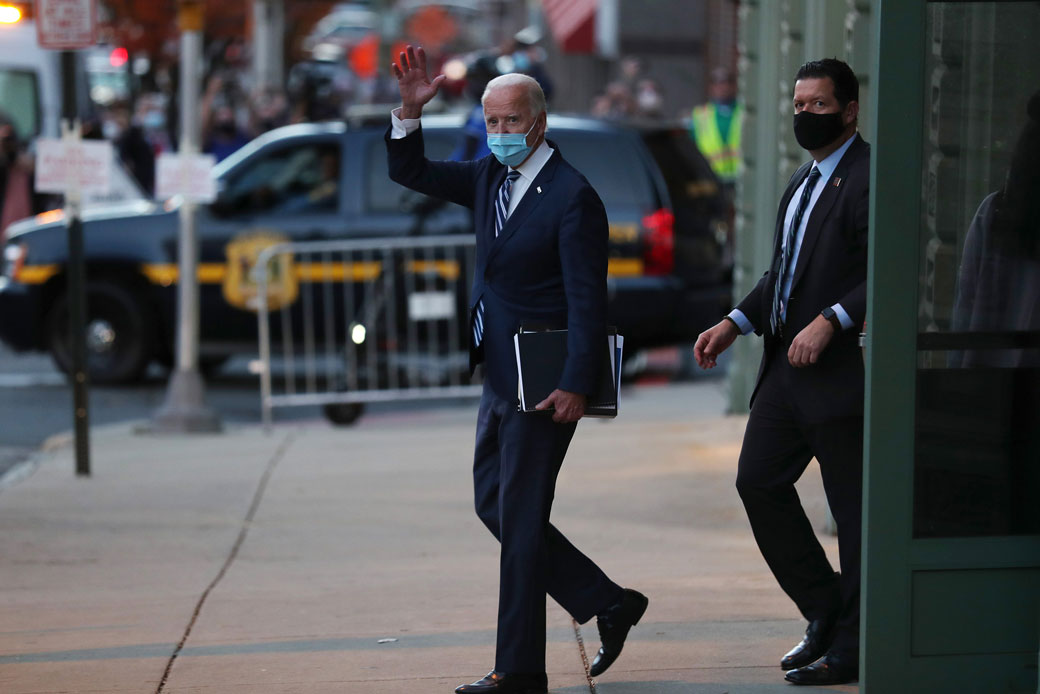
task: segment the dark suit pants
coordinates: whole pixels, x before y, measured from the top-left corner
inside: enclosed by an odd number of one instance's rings
[[[794,369],[788,362],[785,349],[777,349],[771,360],[755,399],[745,433],[738,466],[737,488],[745,507],[758,546],[778,582],[808,620],[833,617],[838,619],[832,649],[855,654],[858,650],[861,538],[862,455],[863,417],[843,417],[813,423],[800,414],[792,380]],[[805,514],[794,485],[814,456],[819,463],[825,492],[838,529],[840,574],[835,574]]]
[[[475,505],[478,516],[500,542],[500,583],[497,646],[495,669],[506,673],[540,673],[545,671],[545,594],[549,594],[581,624],[621,599],[623,591],[549,523],[556,479],[577,424],[556,424],[548,414],[518,413],[515,405],[500,398],[485,384],[479,409],[474,460]]]

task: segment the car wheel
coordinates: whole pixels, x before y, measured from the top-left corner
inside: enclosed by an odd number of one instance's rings
[[[125,286],[108,282],[88,282],[86,287],[87,303],[86,332],[86,362],[88,378],[95,383],[120,383],[139,380],[151,358],[151,325],[149,314],[130,290]],[[49,314],[47,324],[47,346],[56,365],[65,373],[70,373],[72,366],[67,295],[63,293],[55,302]]]
[[[364,405],[361,403],[336,403],[334,404],[327,404],[323,407],[323,411],[327,419],[332,423],[339,426],[345,426],[354,424],[360,418],[364,411]]]

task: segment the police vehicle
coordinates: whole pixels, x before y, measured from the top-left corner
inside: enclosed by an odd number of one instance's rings
[[[314,123],[289,126],[266,133],[220,163],[215,170],[218,199],[198,209],[200,308],[200,362],[214,364],[234,353],[256,353],[255,281],[248,269],[262,248],[282,240],[381,239],[419,234],[473,233],[470,211],[451,204],[427,204],[388,179],[384,140],[387,115],[381,124]],[[631,127],[582,117],[550,116],[547,136],[596,188],[606,207],[610,223],[609,318],[626,337],[628,350],[691,340],[729,308],[732,272],[726,247],[728,208],[714,175],[682,126]],[[91,208],[84,213],[87,311],[88,372],[94,383],[138,380],[150,362],[172,363],[176,316],[178,203],[141,200]],[[63,213],[56,210],[10,225],[0,268],[0,339],[16,350],[48,351],[63,371],[70,365],[67,329],[66,274],[67,248]],[[463,116],[439,115],[424,117],[424,133],[430,158],[449,158],[461,141]],[[342,282],[363,281],[364,272],[343,272]],[[313,281],[303,271],[297,281]]]

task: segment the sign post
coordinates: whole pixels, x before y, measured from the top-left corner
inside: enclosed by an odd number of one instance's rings
[[[218,432],[223,428],[219,417],[204,404],[204,386],[198,367],[199,322],[198,251],[195,214],[197,201],[212,199],[213,188],[198,189],[196,184],[188,180],[200,168],[211,168],[212,164],[198,154],[200,137],[199,104],[201,73],[201,55],[204,8],[202,0],[180,0],[178,21],[181,31],[180,140],[179,155],[173,160],[159,159],[159,191],[167,190],[184,196],[180,208],[180,229],[178,243],[178,318],[175,368],[170,378],[164,403],[152,419],[149,429],[156,432]],[[206,181],[210,181],[209,171],[204,171]]]
[[[87,308],[84,275],[82,223],[80,217],[81,196],[84,186],[83,168],[75,165],[89,159],[104,169],[103,186],[106,190],[110,176],[104,162],[111,163],[111,144],[101,142],[101,149],[85,147],[80,138],[80,127],[76,120],[75,55],[72,51],[92,45],[96,42],[97,0],[35,0],[35,13],[39,43],[42,48],[62,50],[63,113],[62,140],[57,145],[60,155],[52,148],[49,158],[41,149],[38,153],[37,191],[65,193],[68,244],[67,297],[72,380],[76,471],[77,476],[90,476],[88,396],[85,337]],[[62,180],[61,165],[49,167],[48,162],[60,161],[64,155],[66,177]]]

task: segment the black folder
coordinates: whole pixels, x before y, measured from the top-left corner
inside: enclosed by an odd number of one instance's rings
[[[535,406],[551,394],[558,386],[567,356],[567,330],[526,330],[522,327],[514,336],[518,373],[519,410],[523,412],[536,412]],[[600,371],[595,392],[589,395],[585,415],[593,417],[616,417],[618,412],[620,381],[620,367],[623,348],[623,336],[618,335],[616,329],[610,328],[606,334],[601,355]]]

